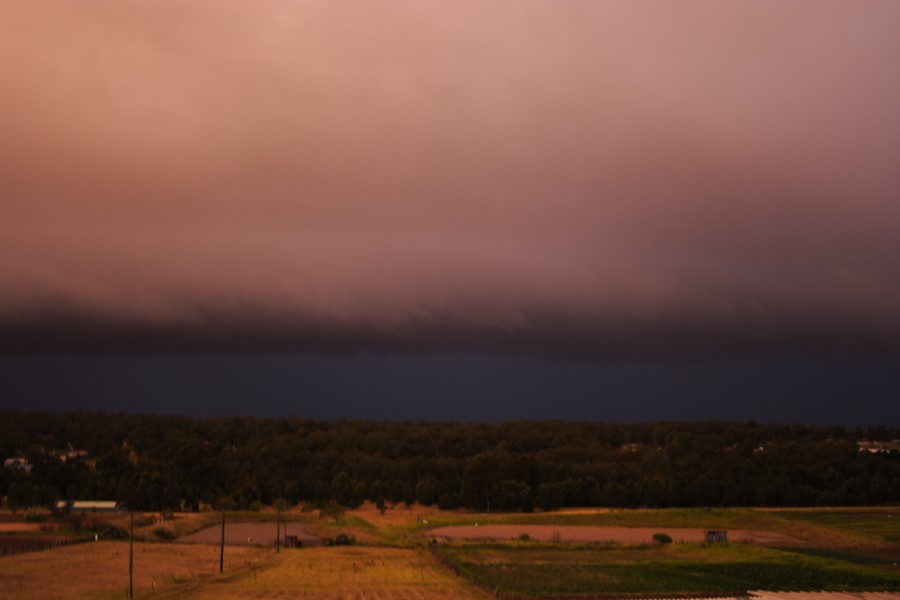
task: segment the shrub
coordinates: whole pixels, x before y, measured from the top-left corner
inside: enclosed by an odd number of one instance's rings
[[[663,533],[657,533],[652,536],[653,541],[658,544],[663,545],[672,544],[672,539],[670,535]]]
[[[98,537],[105,539],[114,539],[121,540],[129,538],[129,533],[125,530],[109,523],[99,523],[92,526],[92,531],[98,535]]]
[[[174,531],[166,527],[161,527],[154,528],[153,534],[162,540],[166,541],[170,541],[175,540],[177,536]]]
[[[136,527],[147,527],[152,525],[156,523],[156,518],[150,515],[141,515],[135,517],[134,523]]]
[[[346,511],[344,507],[339,504],[331,501],[330,503],[320,508],[319,515],[320,519],[332,519],[336,523],[342,522]]]
[[[337,536],[331,537],[326,537],[323,541],[324,546],[336,546],[351,545],[355,544],[356,540],[354,535],[341,532]]]
[[[531,539],[530,535],[527,533],[521,533],[518,537],[519,541],[526,542],[530,541]]]
[[[82,516],[78,514],[70,514],[64,517],[63,521],[65,528],[74,531],[82,531],[84,521]]]
[[[46,514],[35,510],[28,510],[24,517],[25,522],[32,523],[40,523],[44,522],[46,518]]]

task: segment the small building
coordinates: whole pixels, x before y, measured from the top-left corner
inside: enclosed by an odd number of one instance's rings
[[[706,543],[727,543],[727,530],[708,530],[706,533]]]
[[[59,501],[56,505],[56,511],[63,512],[81,513],[83,515],[87,513],[104,513],[113,512],[120,509],[116,501],[73,501],[69,502],[63,501]]]
[[[26,472],[26,473],[31,471],[32,467],[31,463],[26,458],[18,457],[4,459],[4,468],[14,470],[20,470]]]

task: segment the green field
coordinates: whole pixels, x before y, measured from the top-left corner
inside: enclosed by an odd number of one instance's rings
[[[839,509],[790,511],[775,511],[773,514],[795,521],[806,522],[861,534],[895,545],[900,545],[900,510],[893,508]]]
[[[710,546],[691,544],[663,547],[623,547],[614,545],[582,546],[523,544],[468,544],[443,546],[433,549],[439,558],[462,575],[489,589],[509,593],[533,596],[609,595],[626,596],[710,594],[728,595],[743,594],[751,590],[900,590],[900,572],[892,563],[866,564],[790,551],[734,544],[726,546]]]

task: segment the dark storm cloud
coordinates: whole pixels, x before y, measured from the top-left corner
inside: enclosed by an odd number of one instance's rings
[[[900,47],[900,7],[896,2],[616,3],[578,2],[272,2],[262,5],[194,0],[180,3],[91,1],[75,3],[9,2],[0,7],[0,274],[0,346],[4,351],[205,349],[543,352],[606,357],[649,357],[770,350],[900,353],[900,80],[895,73]]]

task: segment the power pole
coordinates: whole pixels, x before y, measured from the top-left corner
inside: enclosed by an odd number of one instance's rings
[[[133,599],[133,552],[134,530],[134,512],[133,509],[130,513],[130,536],[129,559],[129,599]]]
[[[221,533],[220,556],[220,573],[223,573],[224,557],[225,533],[225,510],[223,506],[222,513]]]

